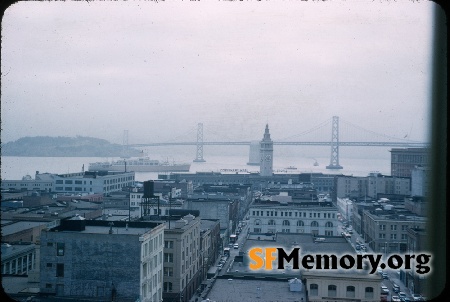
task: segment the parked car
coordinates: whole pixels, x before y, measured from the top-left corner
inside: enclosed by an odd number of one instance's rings
[[[392,302],[401,302],[401,298],[400,300],[399,296],[392,296],[391,299]]]
[[[424,301],[424,300],[422,296],[418,294],[415,294],[413,296],[412,295],[413,301]]]
[[[381,288],[381,292],[385,294],[389,294],[389,290],[386,286],[382,285]]]
[[[394,283],[393,284],[393,290],[396,294],[397,293],[401,290],[400,289],[399,285],[398,285]]]
[[[389,279],[389,277],[387,273],[382,273],[382,278],[385,279]]]
[[[238,249],[239,248],[239,244],[237,243],[236,242],[233,246],[234,249]]]

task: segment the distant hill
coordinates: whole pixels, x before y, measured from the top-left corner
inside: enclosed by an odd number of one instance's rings
[[[9,142],[1,145],[1,156],[20,156],[65,157],[115,157],[124,156],[123,151],[123,146],[118,144],[113,144],[103,139],[88,137],[76,136],[78,137],[59,137],[40,136],[36,137],[27,137],[21,138],[13,142]],[[130,148],[127,156],[136,156],[140,153],[138,150]]]

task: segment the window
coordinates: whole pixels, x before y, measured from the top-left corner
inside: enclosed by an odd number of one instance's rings
[[[391,234],[390,237],[390,239],[395,239],[393,240],[397,239],[397,234]]]
[[[290,233],[290,229],[282,229],[282,232],[285,233]]]
[[[169,241],[165,240],[164,243],[164,248],[173,248],[173,241]]]
[[[333,223],[331,222],[327,222],[325,225],[325,227],[329,228],[333,227]]]
[[[268,225],[275,225],[276,224],[274,220],[269,220]]]
[[[355,296],[355,287],[353,286],[347,286],[346,289],[346,297],[349,298],[354,298]]]
[[[164,267],[164,276],[168,276],[169,277],[173,276],[173,268],[171,267]]]
[[[65,184],[71,184],[74,182],[71,180],[67,180],[66,179]]]
[[[57,256],[64,256],[64,254],[65,244],[63,243],[57,243]]]
[[[53,266],[52,263],[47,263],[47,268],[51,268]]]
[[[328,296],[331,297],[336,297],[336,286],[334,285],[328,285]]]
[[[374,297],[374,291],[373,287],[366,287],[365,290],[365,299],[373,299]]]
[[[261,233],[261,228],[254,228],[254,232],[257,233]]]
[[[310,288],[309,293],[311,296],[318,296],[318,284],[310,284]]]
[[[142,295],[145,299],[146,298],[147,290],[147,284],[143,284],[142,287]]]
[[[256,220],[255,221],[255,225],[260,225],[261,223],[262,222],[258,219]]]
[[[290,226],[290,222],[287,220],[283,220],[282,225],[285,226]]]
[[[147,263],[144,263],[142,267],[143,277],[144,279],[147,275]]]
[[[302,227],[304,226],[304,222],[300,220],[298,221],[297,222],[297,226]]]
[[[48,283],[47,283],[45,287],[48,288],[52,288],[52,284]]]
[[[381,230],[385,230],[386,229],[386,225],[382,224],[383,225],[379,225],[379,229]]]
[[[391,225],[391,231],[396,231],[397,229],[397,225]]]
[[[385,234],[383,233],[379,233],[379,239],[385,239]]]
[[[64,264],[62,264],[58,263],[56,269],[56,277],[64,277]]]
[[[167,262],[172,263],[173,261],[173,253],[164,253],[164,260],[165,264]]]
[[[319,227],[319,225],[317,221],[312,221],[311,223],[311,227]]]

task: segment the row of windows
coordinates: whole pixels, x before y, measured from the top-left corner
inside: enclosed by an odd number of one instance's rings
[[[86,185],[86,181],[76,180],[75,181],[71,180],[64,180],[66,181],[61,180],[57,180],[56,179],[55,184],[82,184]],[[92,181],[89,181],[89,184],[92,185]]]
[[[335,235],[333,230],[324,230],[324,234],[322,235],[329,236],[333,236]],[[283,233],[291,233],[291,229],[289,228],[284,228],[280,231]],[[262,233],[262,229],[260,228],[254,228],[253,231],[255,233]],[[275,229],[269,229],[268,228],[267,233],[271,233],[274,234],[278,231]],[[303,229],[297,229],[293,231],[297,233],[305,233],[305,230]],[[315,236],[319,235],[319,234],[318,230],[311,230],[311,234],[312,234]]]
[[[309,291],[309,295],[312,296],[318,296],[319,287],[318,284],[310,284]],[[337,286],[335,285],[328,285],[328,289],[327,296],[330,297],[336,297],[337,295]],[[355,297],[355,293],[356,291],[354,286],[346,286],[346,297],[349,298],[353,298]],[[374,288],[372,287],[365,287],[365,299],[373,299],[374,297]]]
[[[379,239],[384,239],[386,238],[386,234],[384,233],[379,233]],[[397,239],[397,234],[390,234],[390,239],[395,239],[393,240]],[[407,240],[407,234],[401,234],[401,240]]]
[[[296,225],[301,227],[305,226],[305,224],[302,220],[298,220],[296,224]],[[316,221],[312,221],[310,225],[312,227],[318,227],[320,226],[318,222]],[[283,220],[282,225],[285,226],[289,226],[291,225],[289,220]],[[329,221],[325,223],[325,227],[330,227],[330,228],[334,226],[332,222]],[[276,224],[275,220],[269,220],[268,223],[268,225],[276,225]],[[260,225],[262,224],[261,220],[257,219],[255,221],[255,225]]]
[[[391,224],[390,226],[390,230],[392,231],[396,231],[397,229],[397,225],[395,224]],[[386,230],[386,225],[384,224],[380,224],[379,226],[379,230],[383,231]],[[407,231],[409,227],[409,225],[401,225],[401,230],[403,231]]]
[[[155,249],[155,251],[159,248],[157,247],[161,247],[163,243],[163,240],[162,233],[157,236],[157,237],[150,239],[150,241],[144,244],[143,247],[142,256],[143,254],[145,258],[146,257],[151,254]]]
[[[296,212],[280,211],[280,217],[302,217],[303,213],[303,217],[307,217],[306,212]],[[313,212],[309,212],[309,218],[321,218],[321,213],[322,215],[323,213],[322,218],[335,218],[335,213],[329,213]],[[265,216],[269,217],[278,216],[278,211],[272,211],[274,210],[266,211],[266,215],[264,215],[264,211],[253,210],[252,213],[253,216]]]

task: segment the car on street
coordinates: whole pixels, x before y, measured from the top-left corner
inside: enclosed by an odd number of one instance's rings
[[[404,298],[400,298],[401,302],[411,302],[411,299],[407,297],[402,297]]]
[[[392,302],[401,302],[401,298],[400,300],[399,296],[392,296],[391,299]]]
[[[388,274],[383,272],[382,274],[382,278],[385,279],[389,279],[389,278]]]
[[[238,249],[239,248],[239,244],[235,243],[233,246],[234,249]]]
[[[381,288],[381,293],[384,294],[382,293],[386,294],[389,294],[389,290],[386,286],[382,285]]]
[[[392,284],[393,290],[396,294],[397,293],[401,290],[400,289],[399,285],[398,285],[395,283]]]
[[[412,294],[413,301],[424,301],[424,300],[422,296],[418,294],[414,294],[413,296]]]

